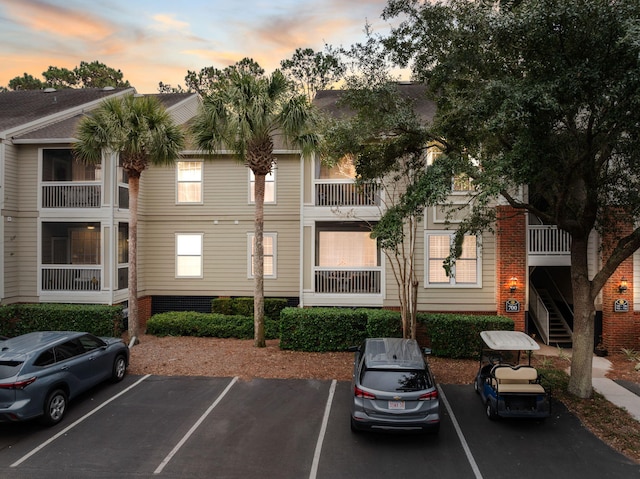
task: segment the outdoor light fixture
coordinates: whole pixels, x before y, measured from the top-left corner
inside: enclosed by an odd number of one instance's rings
[[[515,292],[517,288],[517,284],[518,280],[516,277],[512,277],[510,280],[510,291],[511,293]]]
[[[624,293],[628,290],[627,281],[626,277],[622,277],[618,288],[620,293]]]

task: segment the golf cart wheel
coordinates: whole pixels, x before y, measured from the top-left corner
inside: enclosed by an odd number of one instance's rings
[[[497,413],[492,405],[490,400],[487,400],[486,403],[485,411],[487,416],[490,420],[495,420],[497,417]]]

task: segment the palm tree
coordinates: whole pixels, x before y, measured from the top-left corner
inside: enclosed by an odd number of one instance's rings
[[[121,165],[128,175],[129,195],[129,239],[128,250],[129,258],[128,281],[128,327],[129,337],[137,343],[139,335],[137,285],[137,212],[140,177],[143,171],[150,165],[170,165],[179,157],[185,142],[183,133],[156,97],[128,95],[122,98],[113,98],[103,101],[91,116],[86,116],[79,122],[76,133],[78,142],[74,144],[74,154],[78,160],[88,164],[100,164],[103,152],[114,152],[119,153]]]
[[[254,257],[253,261],[254,281],[254,343],[256,347],[265,347],[264,316],[264,260],[263,237],[265,178],[271,171],[276,159],[274,155],[274,137],[281,135],[288,146],[300,148],[305,156],[315,149],[318,142],[314,131],[315,121],[314,111],[306,97],[295,93],[295,87],[278,69],[267,77],[257,64],[248,58],[223,70],[216,70],[212,76],[215,80],[209,95],[205,97],[200,111],[193,121],[191,129],[196,145],[210,155],[223,149],[233,152],[234,156],[254,173],[255,181]]]

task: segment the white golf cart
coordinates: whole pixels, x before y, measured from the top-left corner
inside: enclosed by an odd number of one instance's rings
[[[511,417],[544,419],[550,415],[550,395],[540,383],[540,378],[535,367],[531,366],[531,351],[540,349],[539,345],[530,337],[523,332],[499,330],[495,331],[482,331],[480,335],[483,343],[480,359],[480,367],[473,386],[485,405],[485,411],[490,420],[500,417]],[[519,364],[525,357],[529,358],[527,364]]]

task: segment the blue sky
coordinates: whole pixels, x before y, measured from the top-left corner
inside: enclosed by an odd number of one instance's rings
[[[184,78],[188,70],[198,71],[205,66],[223,67],[250,56],[269,72],[278,66],[281,60],[289,58],[298,47],[321,51],[326,43],[336,46],[347,46],[365,39],[363,31],[367,20],[376,33],[387,33],[389,27],[380,17],[387,0],[255,0],[241,1],[227,0],[92,0],[0,0],[0,86],[7,86],[9,80],[26,72],[38,78],[50,66],[73,68],[83,61],[91,62],[96,60],[122,71],[125,78],[141,93],[157,92],[158,82],[184,85]]]

